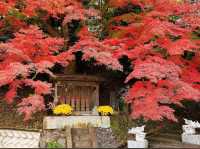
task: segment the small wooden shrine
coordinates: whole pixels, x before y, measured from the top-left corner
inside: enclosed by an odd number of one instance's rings
[[[94,107],[99,105],[99,86],[103,79],[99,77],[86,75],[80,75],[74,74],[72,75],[57,75],[56,81],[55,84],[55,97],[54,102],[57,104],[65,103],[66,104],[70,104],[73,108],[75,112],[75,113],[82,114],[90,114],[93,108]]]
[[[53,79],[55,91],[54,100],[55,105],[64,103],[69,104],[73,107],[74,112],[73,113],[77,115],[92,114],[92,111],[95,106],[104,105],[108,105],[112,106],[117,111],[119,107],[119,97],[118,93],[122,83],[120,77],[115,74],[114,75],[110,72],[104,67],[90,64],[84,62],[79,59],[81,58],[76,58],[76,62],[71,63],[67,68],[62,69],[58,70],[56,74],[57,74],[55,79]]]

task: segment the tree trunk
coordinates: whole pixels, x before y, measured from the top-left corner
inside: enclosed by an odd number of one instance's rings
[[[70,63],[64,70],[64,74],[75,74],[76,72],[76,61],[74,61]]]

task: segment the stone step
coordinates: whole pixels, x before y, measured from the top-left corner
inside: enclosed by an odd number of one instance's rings
[[[182,148],[184,147],[177,145],[179,146],[175,145],[163,144],[150,144],[149,147],[152,148]]]
[[[156,142],[169,143],[177,143],[175,144],[181,143],[181,140],[173,139],[174,138],[162,137],[152,137],[147,139],[151,142]]]
[[[152,136],[148,138],[149,144],[151,148],[200,148],[200,146],[199,145],[187,144],[181,142],[181,135],[172,134],[162,133],[164,134],[159,134],[155,136]]]
[[[199,146],[195,146],[191,145],[193,146],[185,145],[187,146],[183,145],[178,145],[164,144],[152,144],[148,147],[153,148],[199,148]]]
[[[200,148],[200,146],[199,145],[185,144],[184,143],[180,144],[171,144],[157,143],[150,143],[149,146],[151,148]]]
[[[181,140],[181,134],[175,134],[165,133],[161,133],[155,136],[158,137],[158,136],[161,137],[168,138],[176,140]]]

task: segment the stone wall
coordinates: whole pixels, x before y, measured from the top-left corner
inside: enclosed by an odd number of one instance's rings
[[[39,147],[40,133],[41,132],[29,131],[16,130],[8,129],[0,129],[0,148],[37,148]]]

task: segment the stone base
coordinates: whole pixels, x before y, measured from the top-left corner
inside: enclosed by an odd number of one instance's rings
[[[136,141],[128,140],[128,148],[148,148],[148,141],[147,140],[141,141]]]
[[[187,143],[191,144],[200,145],[200,135],[194,134],[182,134],[182,141],[183,143]]]
[[[110,128],[110,117],[106,116],[48,116],[44,118],[43,123],[43,129],[63,129],[67,126],[68,127],[78,128],[84,126],[96,127],[105,128]]]
[[[61,130],[57,129],[53,130],[43,130],[42,137],[40,141],[40,147],[43,148],[48,148],[48,143],[51,142],[56,142],[61,146],[58,148],[97,148],[97,142],[96,129],[98,128],[72,128],[68,127],[64,130]]]

